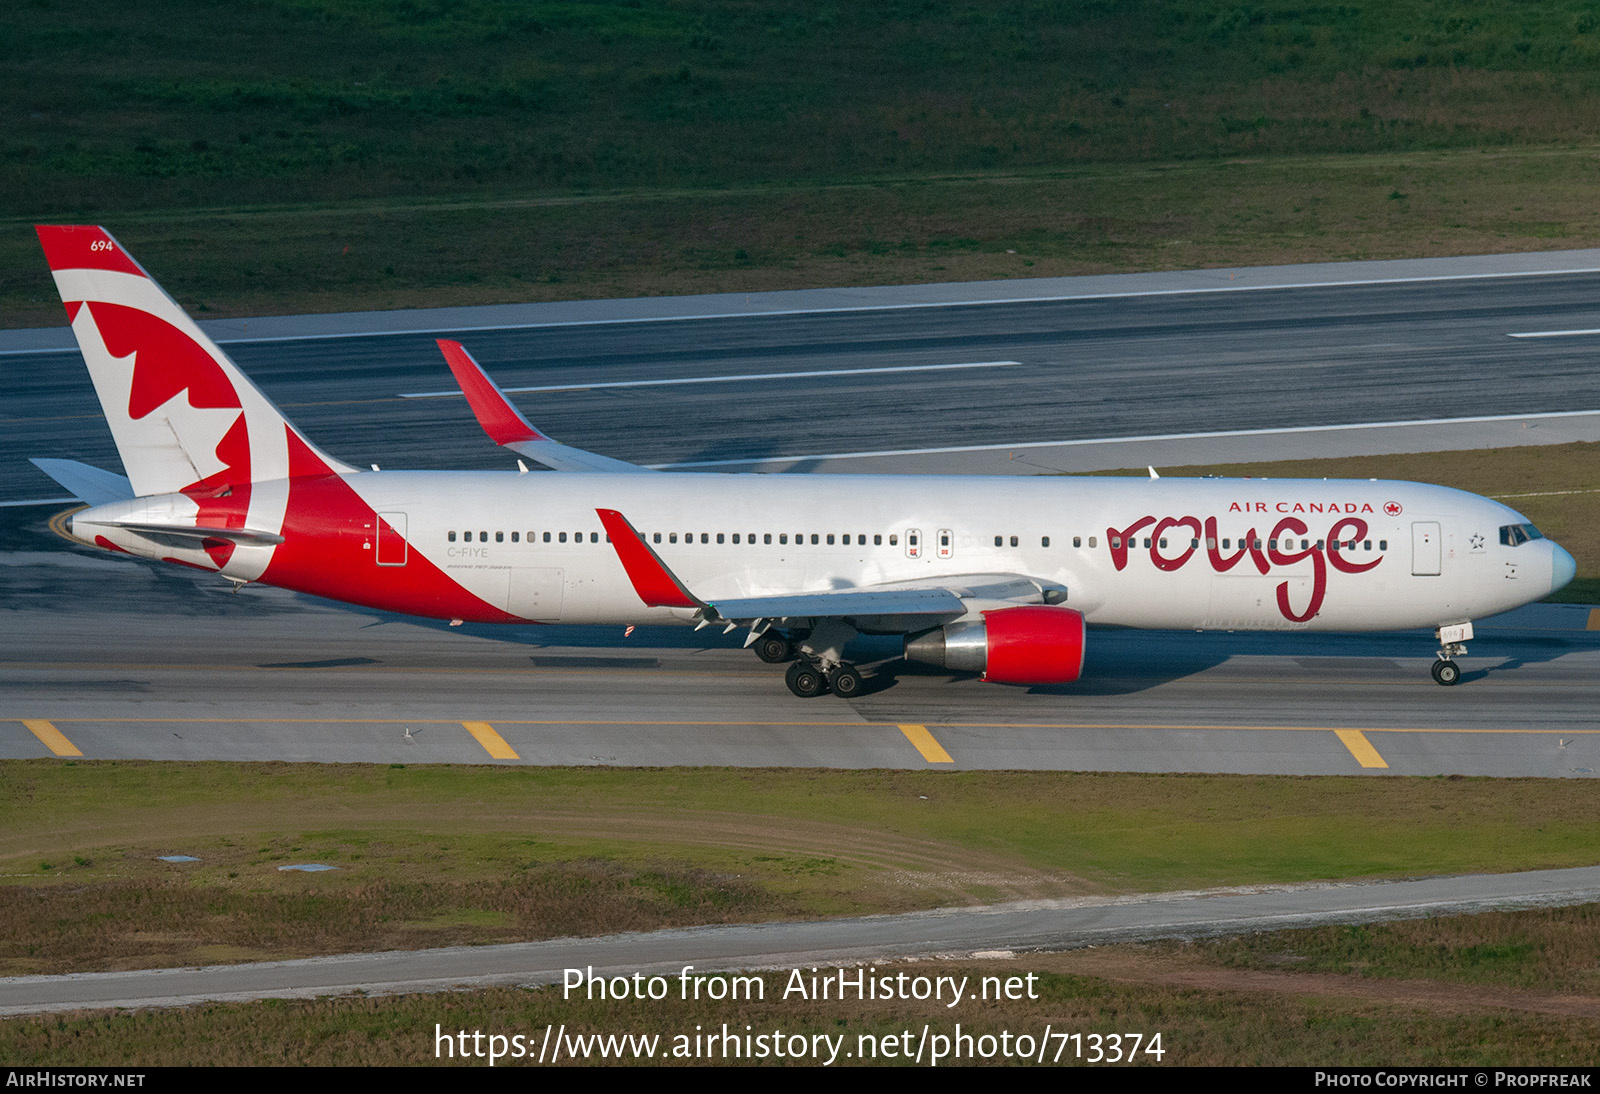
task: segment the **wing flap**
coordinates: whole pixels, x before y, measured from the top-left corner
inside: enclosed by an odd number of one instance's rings
[[[966,611],[961,599],[948,589],[858,589],[758,597],[711,599],[706,603],[720,618],[731,621],[744,621],[760,619],[892,617],[897,616],[960,616]]]

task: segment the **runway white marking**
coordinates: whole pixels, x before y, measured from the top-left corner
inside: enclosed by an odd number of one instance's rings
[[[238,341],[267,342],[421,334],[457,333],[605,325],[888,311],[1182,295],[1190,294],[1377,285],[1600,273],[1600,266],[1548,270],[1496,271],[1477,273],[1296,282],[1279,284],[1246,284],[1234,282],[1168,289],[1112,291],[992,298],[972,298],[943,301],[922,301],[875,305],[844,305],[655,316],[608,318],[374,331],[313,335],[292,335],[261,338],[213,339],[219,343]],[[1230,271],[1203,271],[1217,276]]]
[[[460,324],[250,337],[247,333],[229,337],[209,327],[203,327],[217,344],[307,341],[409,335],[436,335],[551,328],[870,312],[1185,295],[1193,294],[1347,287],[1600,273],[1600,267],[1581,266],[1557,269],[1497,271],[1451,274],[1296,281],[1287,283],[1253,284],[1231,281],[1177,288],[1067,293],[857,305],[820,305],[813,307],[775,308],[662,315],[464,325]],[[76,347],[47,347],[31,349],[0,349],[0,356],[76,352]],[[1251,274],[1253,267],[1237,271],[1223,270],[1191,271],[1219,278],[1237,272]]]
[[[507,393],[541,393],[584,390],[791,379],[1007,367],[1019,365],[1018,361],[989,361],[982,362],[822,370],[773,373],[739,374],[696,377],[590,383],[578,382],[557,385],[508,387],[501,389]],[[400,398],[462,397],[459,389],[418,393],[399,393]]]
[[[1508,337],[1523,339],[1594,335],[1600,334],[1600,329],[1575,329],[1571,330],[1563,330],[1509,333]]]
[[[1441,425],[1456,425],[1514,421],[1546,420],[1600,415],[1600,410],[1576,411],[1429,419],[1238,430],[1022,442],[996,444],[760,457],[754,458],[647,465],[655,469],[762,464],[787,461],[806,461],[1011,450],[1015,451],[1096,445],[1219,438],[1300,434]]]

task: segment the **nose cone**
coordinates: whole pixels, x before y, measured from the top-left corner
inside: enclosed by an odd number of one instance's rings
[[[1570,583],[1575,577],[1576,567],[1575,561],[1569,552],[1552,542],[1552,568],[1551,591],[1555,592],[1560,590]]]

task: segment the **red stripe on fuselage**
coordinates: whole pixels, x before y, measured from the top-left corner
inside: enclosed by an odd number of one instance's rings
[[[276,547],[261,582],[380,609],[427,617],[492,622],[517,622],[521,620],[464,589],[414,548],[408,549],[404,565],[378,566],[376,560],[378,535],[401,539],[341,477],[332,473],[292,430],[287,430],[291,475],[282,533],[285,541]]]

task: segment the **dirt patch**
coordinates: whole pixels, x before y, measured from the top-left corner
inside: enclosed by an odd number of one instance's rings
[[[1148,984],[1205,991],[1330,997],[1411,1006],[1440,1013],[1464,1013],[1486,1009],[1505,1009],[1530,1013],[1600,1019],[1600,997],[1442,983],[1437,981],[1374,979],[1343,975],[1212,968],[1191,955],[1153,954],[1135,948],[1093,948],[1055,955],[1047,964],[1054,971],[1120,982]]]

